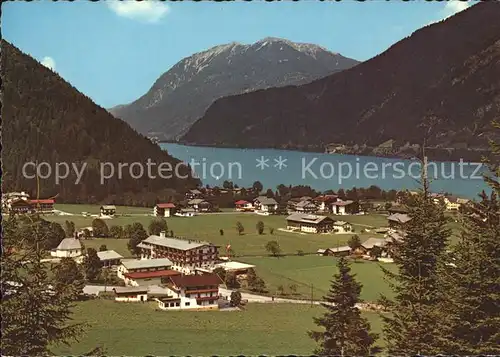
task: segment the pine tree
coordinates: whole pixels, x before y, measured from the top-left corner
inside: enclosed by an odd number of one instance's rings
[[[97,251],[93,248],[88,248],[87,253],[83,260],[82,264],[85,274],[86,279],[89,281],[95,281],[100,274],[102,265],[100,260],[97,254]]]
[[[500,293],[498,288],[500,284],[500,211],[500,187],[498,179],[500,178],[500,144],[490,141],[493,157],[488,163],[491,175],[485,176],[485,182],[492,187],[493,191],[488,197],[484,191],[479,195],[480,201],[466,205],[463,211],[461,239],[451,252],[451,259],[452,265],[448,267],[446,275],[443,279],[443,284],[447,290],[447,300],[443,307],[450,317],[451,323],[447,324],[448,342],[448,351],[455,353],[476,355],[483,354],[500,355]],[[500,128],[497,122],[496,128]]]
[[[27,355],[31,356],[50,355],[50,347],[59,343],[67,344],[80,336],[85,326],[81,324],[70,324],[73,295],[66,288],[59,286],[48,276],[46,266],[40,261],[44,254],[43,245],[45,238],[38,231],[39,225],[35,223],[30,226],[33,230],[29,236],[22,235],[28,231],[19,229],[18,222],[10,219],[3,223],[2,259],[1,264],[2,272],[1,276],[2,294],[1,310],[2,320],[2,355],[11,355],[16,356]],[[24,244],[25,240],[29,240],[29,244]]]
[[[324,329],[324,331],[311,331],[308,333],[310,337],[319,343],[319,347],[313,352],[318,355],[361,355],[365,356],[374,353],[379,349],[374,344],[379,335],[370,332],[370,324],[361,314],[360,310],[355,305],[360,302],[360,294],[362,286],[355,278],[346,259],[342,256],[338,261],[338,265],[339,272],[333,276],[330,289],[328,293],[324,298],[322,305],[327,311],[322,317],[314,318],[315,323]]]
[[[462,234],[460,240],[451,253],[452,265],[448,266],[447,273],[443,278],[443,284],[446,288],[447,301],[442,307],[450,317],[451,323],[447,324],[448,341],[447,352],[476,355],[483,354],[500,355],[500,294],[499,290],[500,282],[500,201],[495,192],[488,197],[483,191],[480,203],[475,203],[464,213]]]
[[[447,245],[451,232],[447,227],[448,221],[445,215],[445,208],[443,204],[436,204],[429,195],[427,178],[424,170],[423,179],[423,188],[408,205],[410,220],[405,228],[406,236],[403,242],[394,242],[392,255],[395,263],[398,268],[396,273],[381,267],[394,293],[393,301],[382,295],[381,304],[391,312],[391,316],[382,315],[384,323],[383,330],[389,353],[406,355],[411,354],[434,354],[441,353],[445,343],[441,326],[445,317],[440,307],[444,298],[439,282],[445,260],[444,258]]]

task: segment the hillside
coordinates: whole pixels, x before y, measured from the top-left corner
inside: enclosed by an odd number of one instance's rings
[[[36,191],[36,180],[23,178],[23,165],[28,162],[48,162],[52,169],[53,176],[40,180],[41,198],[59,194],[57,202],[108,202],[118,204],[142,204],[153,201],[156,197],[172,193],[169,189],[184,191],[185,187],[193,187],[198,181],[191,178],[148,179],[147,173],[140,179],[132,179],[126,167],[121,180],[117,175],[101,184],[99,171],[100,163],[111,162],[118,174],[118,163],[128,163],[139,162],[145,165],[148,158],[155,163],[169,162],[172,166],[180,162],[163,151],[146,138],[138,134],[125,123],[113,117],[104,109],[95,104],[59,76],[13,46],[2,40],[1,49],[3,106],[2,115],[2,185],[3,191],[13,191],[28,190],[34,195]],[[77,176],[73,173],[57,185],[55,181],[54,172],[56,163],[75,164],[79,170],[84,163],[88,164],[80,184],[75,184]],[[33,167],[27,167],[28,176],[33,173]],[[42,175],[46,174],[47,167],[43,167]],[[61,175],[65,173],[61,165]]]
[[[155,135],[162,139],[174,139],[185,133],[195,121],[203,115],[205,111],[216,99],[226,96],[271,87],[304,84],[333,73],[357,65],[357,61],[342,56],[315,45],[298,43],[276,38],[267,38],[250,45],[245,45],[235,42],[214,47],[202,52],[197,53],[180,61],[158,79],[147,93],[132,103],[111,108],[110,113],[124,120],[141,133]]]
[[[435,122],[429,136],[429,145],[442,149],[433,151],[433,156],[440,159],[477,158],[485,144],[485,137],[490,130],[489,121],[500,115],[500,3],[490,2],[476,5],[442,22],[424,27],[377,56],[352,68],[302,86],[269,89],[223,98],[216,101],[182,139],[184,143],[219,146],[297,148],[324,151],[327,145],[335,142],[339,152],[345,152],[402,156],[415,154],[406,144],[421,144],[426,130],[423,123]],[[393,147],[376,148],[389,140],[394,140]]]

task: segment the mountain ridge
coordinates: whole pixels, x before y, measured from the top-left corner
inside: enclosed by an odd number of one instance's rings
[[[412,144],[421,144],[425,130],[421,126],[424,121],[435,120],[428,144],[444,149],[450,146],[459,150],[449,155],[442,153],[440,160],[463,154],[462,148],[482,149],[488,132],[489,122],[500,113],[500,84],[494,79],[500,77],[499,59],[500,55],[500,23],[494,19],[500,16],[500,3],[481,3],[438,23],[426,26],[393,45],[381,54],[356,66],[297,87],[270,88],[218,99],[181,139],[181,143],[214,146],[285,148],[324,151],[327,146],[334,143],[347,146],[345,153],[373,154],[372,150],[389,140],[397,141],[395,150],[386,150],[398,157],[398,150]],[[413,157],[417,152],[409,150],[408,154]],[[217,133],[213,128],[221,128]]]
[[[184,58],[159,77],[145,94],[131,103],[107,109],[115,116],[124,120],[141,133],[157,132],[164,133],[162,139],[171,139],[181,136],[193,124],[216,99],[231,94],[247,92],[262,88],[302,84],[358,64],[359,62],[329,51],[320,46],[304,43],[297,43],[284,39],[268,37],[251,44],[243,44],[236,42],[218,45]]]
[[[22,171],[26,162],[46,162],[52,168],[52,175],[40,181],[40,197],[52,197],[58,195],[58,202],[110,203],[134,205],[153,204],[158,197],[168,197],[178,191],[182,192],[199,184],[199,180],[192,178],[188,168],[180,167],[180,172],[187,175],[186,180],[179,177],[163,178],[150,178],[143,175],[135,179],[127,170],[119,178],[117,173],[101,184],[101,163],[110,163],[117,171],[119,163],[144,163],[148,158],[157,164],[165,162],[175,167],[182,162],[168,154],[144,136],[138,134],[124,122],[117,119],[97,105],[54,72],[3,39],[1,47],[3,109],[2,114],[2,190],[7,191],[27,191],[35,196],[37,187],[35,179],[27,177]],[[64,163],[82,168],[87,165],[77,185],[77,173],[72,172],[57,185],[55,181],[55,166]]]

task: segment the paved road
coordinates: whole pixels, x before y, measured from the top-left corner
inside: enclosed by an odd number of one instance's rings
[[[248,300],[249,303],[281,303],[304,304],[311,304],[311,300],[303,300],[280,298],[274,298],[266,296],[259,295],[246,293],[241,293],[242,297],[242,300]],[[377,306],[376,304],[357,304],[357,307],[361,310],[377,310],[381,309],[381,306]],[[233,290],[227,289],[220,287],[218,292],[229,299],[231,294]],[[312,304],[316,305],[320,305],[322,301],[313,300]]]
[[[242,292],[242,300],[246,300],[250,303],[281,303],[304,304],[311,304],[311,300],[304,300],[280,298],[272,298],[272,297]],[[84,294],[97,295],[101,292],[105,292],[105,287],[100,285],[86,285],[83,290]],[[361,310],[379,310],[381,307],[374,304],[358,304],[357,307]],[[151,293],[166,293],[165,289],[160,286],[154,285],[148,287],[148,291]],[[229,300],[233,290],[219,287],[219,292],[221,295]],[[106,286],[106,291],[112,291],[113,288],[118,288],[118,286]],[[313,305],[320,305],[322,301],[315,301],[312,302]]]

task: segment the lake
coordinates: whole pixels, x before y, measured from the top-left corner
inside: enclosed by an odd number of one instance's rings
[[[251,186],[255,181],[260,181],[265,189],[270,188],[275,190],[277,185],[307,185],[319,191],[345,189],[375,185],[385,190],[415,189],[419,187],[418,180],[421,170],[421,164],[415,160],[408,160],[363,156],[315,153],[269,149],[237,149],[187,146],[161,142],[161,147],[173,156],[191,165],[197,175],[204,184],[221,187],[224,180],[229,180],[241,187]],[[428,166],[428,174],[431,179],[431,191],[436,192],[448,192],[461,197],[473,199],[483,189],[489,192],[489,188],[480,177],[485,168],[479,164],[460,162],[430,162]]]

